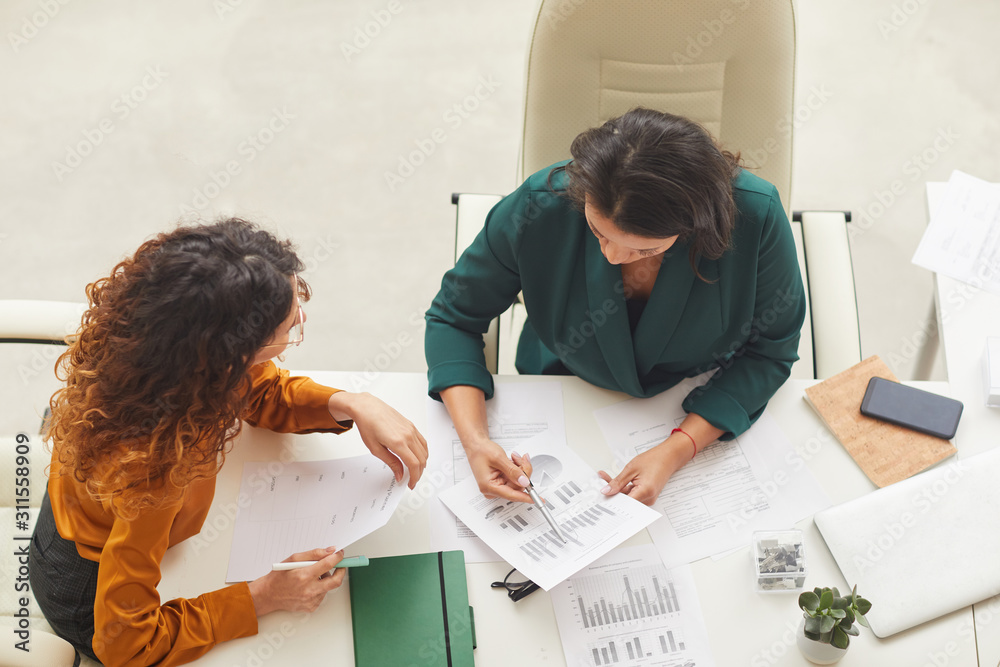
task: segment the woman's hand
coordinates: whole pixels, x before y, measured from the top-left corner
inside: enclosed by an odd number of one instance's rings
[[[353,420],[363,441],[373,455],[388,465],[398,482],[402,482],[405,467],[409,472],[408,488],[413,489],[425,469],[428,456],[427,442],[411,422],[381,400],[368,393],[337,392],[329,399],[329,409],[332,416],[339,421]]]
[[[669,478],[691,458],[690,445],[685,446],[677,440],[668,440],[636,456],[628,463],[617,477],[613,478],[603,470],[598,473],[609,484],[601,491],[606,495],[613,495],[619,492],[623,492],[646,505],[653,505]]]
[[[499,445],[491,441],[484,442],[466,449],[470,466],[479,486],[480,492],[488,498],[500,497],[506,500],[522,502],[532,502],[531,498],[523,489],[528,486],[532,468],[528,454],[522,456],[512,452],[510,459]]]
[[[531,497],[522,490],[528,485],[532,469],[529,457],[512,453],[510,459],[501,447],[490,439],[485,404],[485,395],[481,389],[464,385],[455,385],[441,391],[440,396],[447,409],[466,452],[469,463],[482,494],[489,498],[499,497],[510,501],[531,502]]]
[[[601,491],[607,495],[623,492],[647,505],[652,505],[671,476],[685,464],[694,458],[699,451],[722,436],[725,432],[713,425],[696,413],[689,413],[679,428],[674,430],[667,439],[656,447],[634,457],[614,480],[607,472],[599,471],[600,476],[609,484]]]
[[[274,571],[248,583],[258,617],[277,610],[312,612],[316,610],[328,592],[337,588],[342,584],[346,573],[345,569],[334,570],[334,566],[342,560],[344,552],[331,547],[326,549],[321,548],[295,554],[288,558],[283,562],[302,561],[319,561],[315,564],[300,569],[283,571]]]

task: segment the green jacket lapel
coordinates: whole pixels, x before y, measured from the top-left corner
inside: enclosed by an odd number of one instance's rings
[[[691,292],[693,283],[696,278],[688,258],[688,243],[677,242],[669,251],[669,255],[662,263],[650,297],[637,326],[635,336],[635,364],[639,379],[645,377],[661,357],[665,348],[675,334]]]
[[[604,325],[596,328],[595,336],[607,366],[623,391],[631,395],[640,395],[643,390],[637,374],[631,333],[624,298],[621,272],[618,266],[610,264],[602,254],[598,240],[591,234],[585,243],[585,260],[589,306],[592,313],[602,311],[609,315]],[[614,304],[613,308],[606,307],[609,300]]]

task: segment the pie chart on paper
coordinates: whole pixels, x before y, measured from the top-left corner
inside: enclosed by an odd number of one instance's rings
[[[532,470],[532,482],[538,487],[543,489],[552,486],[560,476],[563,470],[563,465],[561,461],[554,456],[546,454],[542,454],[535,457],[531,458]]]

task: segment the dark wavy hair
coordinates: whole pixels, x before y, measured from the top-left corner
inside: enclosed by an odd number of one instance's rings
[[[89,495],[119,515],[131,519],[142,510],[162,507],[193,480],[214,475],[225,458],[226,444],[238,434],[249,388],[248,369],[253,356],[287,317],[294,302],[291,277],[304,268],[289,242],[281,240],[243,220],[234,218],[207,225],[182,227],[143,243],[132,257],[117,264],[109,276],[86,286],[89,303],[77,338],[57,362],[57,371],[67,384],[51,398],[52,419],[48,433],[63,470],[85,485]],[[309,286],[300,279],[298,283],[301,300],[310,298]]]
[[[686,118],[645,108],[637,108],[577,135],[571,146],[572,161],[563,167],[569,178],[566,195],[582,213],[587,201],[623,232],[646,238],[661,239],[676,236],[689,243],[689,260],[697,275],[696,261],[699,256],[717,260],[728,249],[736,215],[731,183],[741,168],[740,156],[721,149],[702,126]]]

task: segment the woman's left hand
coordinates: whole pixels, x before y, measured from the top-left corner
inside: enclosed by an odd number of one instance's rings
[[[372,454],[389,466],[398,482],[402,481],[405,467],[409,472],[408,488],[413,489],[425,469],[428,456],[427,442],[411,422],[394,409],[376,397],[368,393],[336,392],[329,400],[329,409],[333,417],[339,421],[353,420],[363,441]]]
[[[608,484],[602,491],[606,496],[622,492],[644,504],[652,506],[670,477],[690,459],[690,448],[679,447],[676,441],[669,440],[638,455],[628,462],[619,475],[613,478],[603,470],[598,473]]]

